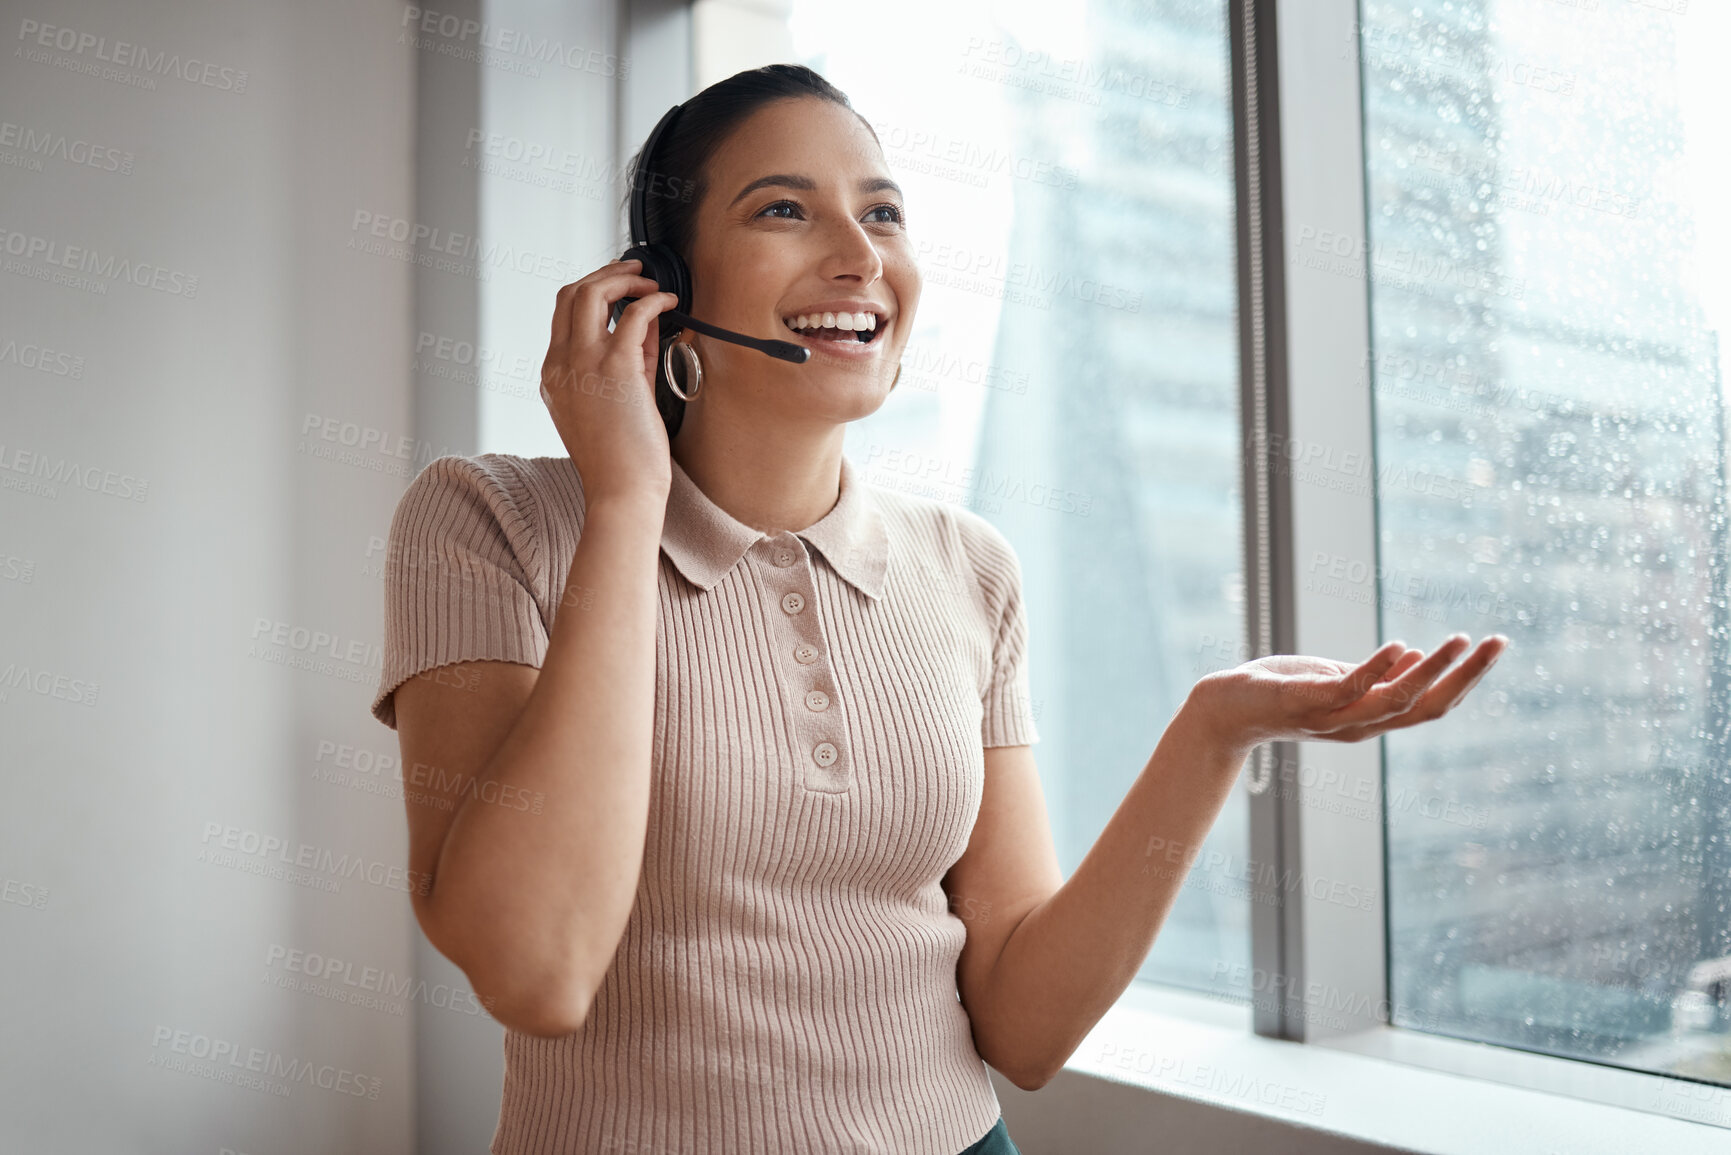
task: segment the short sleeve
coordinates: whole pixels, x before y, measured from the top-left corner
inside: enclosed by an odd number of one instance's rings
[[[1030,681],[1027,657],[1029,629],[1023,600],[1020,561],[1003,532],[974,512],[963,509],[962,514],[969,529],[964,531],[992,630],[991,672],[982,699],[982,746],[989,747],[1035,744],[1039,739],[1029,687]]]
[[[529,511],[532,502],[520,475],[498,454],[474,457],[444,456],[429,463],[407,487],[395,512],[389,532],[384,570],[384,637],[381,677],[371,713],[383,723],[396,730],[394,691],[407,679],[452,662],[498,660],[541,667],[549,645],[545,618],[535,593],[536,541]]]

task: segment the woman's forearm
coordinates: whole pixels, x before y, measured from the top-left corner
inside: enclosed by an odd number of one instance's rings
[[[479,992],[492,997],[495,1014],[546,1034],[576,1030],[618,946],[634,901],[645,844],[652,754],[659,549],[666,499],[643,498],[600,501],[589,509],[542,666],[520,715],[479,777],[545,797],[542,812],[534,815],[468,797],[454,816],[437,867],[427,908]]]
[[[1250,747],[1224,740],[1208,727],[1196,690],[1167,727],[1153,753],[1102,832],[1068,880],[1045,901],[1031,910],[1010,936],[970,1010],[981,1053],[1024,1085],[1038,1086],[1054,1075],[1135,977],[1175,901],[1196,852],[1229,795]]]

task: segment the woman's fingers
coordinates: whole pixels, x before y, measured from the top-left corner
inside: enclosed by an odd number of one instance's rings
[[[670,292],[654,292],[636,299],[622,311],[613,336],[635,352],[645,351],[650,347],[648,334],[650,323],[662,312],[675,307],[678,302],[677,296]]]
[[[1468,657],[1426,693],[1417,707],[1391,719],[1385,728],[1400,728],[1440,717],[1454,708],[1484,676],[1506,647],[1506,639],[1494,636],[1482,641]]]
[[[1409,649],[1401,658],[1388,672],[1384,677],[1383,681],[1391,681],[1403,675],[1419,662],[1425,658],[1426,652],[1420,649]]]
[[[1335,694],[1336,704],[1343,705],[1356,701],[1380,681],[1391,675],[1408,652],[1402,642],[1392,641],[1385,644],[1362,663],[1346,672]]]
[[[565,284],[556,292],[556,301],[552,319],[550,345],[554,347],[576,343],[583,334],[576,328],[576,303],[579,291],[599,278],[620,273],[636,273],[641,263],[634,260],[629,262],[616,261],[600,267],[576,281]]]
[[[1506,648],[1507,638],[1494,635],[1481,641],[1464,660],[1405,709],[1380,717],[1347,724],[1318,736],[1331,740],[1354,741],[1439,718],[1454,708],[1484,676]]]
[[[1467,635],[1459,634],[1451,637],[1430,654],[1396,679],[1378,690],[1403,711],[1416,704],[1429,689],[1470,646],[1472,640]]]
[[[1471,641],[1464,635],[1454,635],[1427,656],[1419,660],[1397,678],[1373,687],[1356,701],[1341,708],[1325,720],[1325,732],[1368,723],[1399,715],[1414,707],[1430,687],[1465,649]]]
[[[600,343],[608,338],[613,303],[627,296],[642,298],[660,291],[657,282],[638,273],[640,262],[635,260],[628,262],[613,262],[591,273],[570,286],[571,300],[566,330],[555,329],[555,339],[563,332],[571,347],[582,347]]]

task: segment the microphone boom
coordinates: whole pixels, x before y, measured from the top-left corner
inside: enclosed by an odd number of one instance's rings
[[[665,310],[660,316],[679,326],[693,329],[708,336],[754,349],[775,358],[801,365],[809,360],[811,349],[791,342],[750,337],[700,321],[677,310]]]

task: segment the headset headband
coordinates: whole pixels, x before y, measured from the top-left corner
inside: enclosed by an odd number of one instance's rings
[[[645,245],[649,243],[646,219],[646,211],[648,174],[653,174],[652,164],[656,147],[660,137],[683,107],[681,103],[673,106],[660,120],[648,137],[640,155],[638,169],[634,176],[634,186],[630,202],[630,220],[631,238],[633,245]]]

